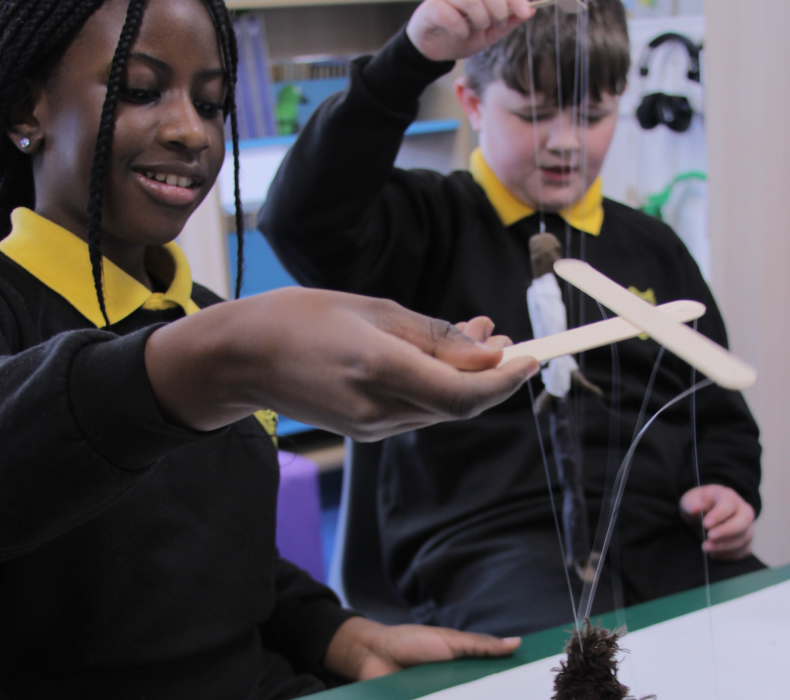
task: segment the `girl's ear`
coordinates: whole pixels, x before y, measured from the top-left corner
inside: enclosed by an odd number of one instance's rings
[[[8,137],[21,152],[31,154],[41,148],[44,138],[42,125],[39,116],[41,99],[43,95],[43,85],[29,80],[24,82],[11,106],[8,119],[9,124],[6,130]]]
[[[472,127],[476,132],[480,132],[481,120],[480,108],[482,101],[476,91],[469,86],[466,77],[462,77],[457,79],[454,85],[455,94],[462,108],[466,114]]]

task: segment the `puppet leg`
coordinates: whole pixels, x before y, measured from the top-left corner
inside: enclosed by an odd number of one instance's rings
[[[561,487],[563,495],[563,519],[567,564],[583,579],[587,572],[590,558],[590,545],[588,527],[587,508],[583,489],[581,463],[578,448],[576,443],[571,402],[566,398],[554,398],[549,418],[551,439]]]

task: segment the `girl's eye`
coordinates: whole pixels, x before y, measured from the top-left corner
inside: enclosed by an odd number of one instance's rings
[[[195,101],[194,105],[197,111],[205,118],[213,118],[219,115],[223,109],[223,105],[212,102],[199,101]]]
[[[159,93],[155,91],[150,90],[136,89],[128,87],[121,87],[120,94],[124,100],[138,104],[144,104],[152,102],[159,97]]]

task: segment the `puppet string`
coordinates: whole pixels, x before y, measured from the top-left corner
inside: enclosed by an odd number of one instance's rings
[[[534,69],[532,43],[532,23],[528,21],[525,25],[527,48],[528,66],[530,86],[530,97],[532,116],[533,135],[536,171],[538,172],[538,209],[540,220],[540,233],[545,233],[546,229],[543,207],[543,184],[540,175],[540,167],[539,150],[540,146],[537,128],[537,116],[536,91]]]
[[[709,629],[711,642],[715,697],[719,699],[718,674],[716,665],[715,642],[709,568],[707,553],[703,550],[702,554],[704,578],[707,602]],[[693,460],[696,484],[698,489],[702,488],[699,464],[697,436],[696,413],[696,392],[691,397],[692,406],[691,417],[693,444]],[[703,542],[707,541],[707,532],[704,525],[705,514],[700,504],[700,525],[703,538]],[[692,365],[691,378],[691,383],[694,384],[696,380],[696,369]],[[693,325],[694,330],[698,330],[698,319],[695,319]]]
[[[546,451],[535,403],[535,398],[531,378],[528,383],[529,392],[533,415],[545,473],[552,513],[559,543],[562,565],[564,571],[574,618],[577,622],[576,631],[579,636],[579,642],[582,646],[582,640],[580,632],[579,620],[569,573],[566,564],[566,557],[561,528],[553,491],[552,484]]]
[[[607,529],[603,544],[600,550],[600,558],[595,567],[595,573],[592,583],[585,583],[579,608],[581,619],[589,617],[600,577],[603,563],[605,559],[618,514],[634,454],[642,438],[653,423],[664,411],[701,389],[713,385],[713,380],[705,379],[692,386],[671,400],[657,411],[643,427],[630,447],[622,463],[615,482],[614,499]]]

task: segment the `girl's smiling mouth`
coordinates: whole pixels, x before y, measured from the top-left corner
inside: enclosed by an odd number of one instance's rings
[[[201,195],[201,188],[204,178],[195,174],[191,175],[183,172],[175,172],[175,168],[158,168],[154,169],[141,168],[133,170],[133,174],[145,191],[158,202],[170,206],[189,206]]]

